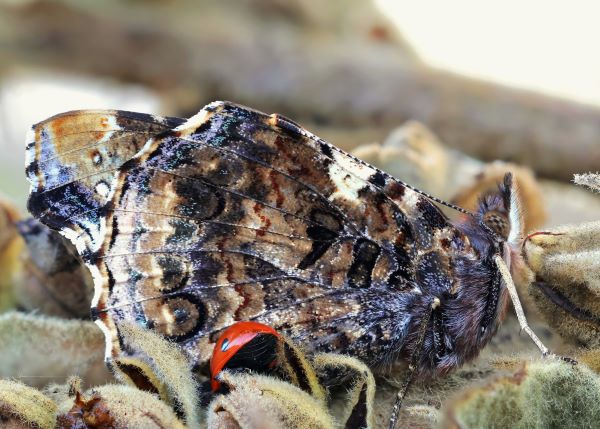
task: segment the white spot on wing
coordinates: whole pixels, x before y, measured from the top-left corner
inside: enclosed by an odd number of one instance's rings
[[[35,159],[36,148],[36,144],[30,144],[35,141],[35,131],[32,126],[28,131],[26,136],[26,140],[25,165],[26,167],[33,163]],[[38,178],[34,171],[33,172],[28,173],[28,179],[30,183],[30,191],[36,190],[39,184]]]
[[[163,124],[163,125],[167,123],[166,118],[165,118],[161,116],[155,115],[151,115],[154,121],[158,123]]]
[[[108,114],[110,115],[106,115],[108,126],[109,131],[106,131],[101,139],[99,140],[97,145],[99,146],[103,143],[104,143],[108,142],[116,131],[122,130],[122,128],[118,125],[117,120],[117,116],[113,114]]]
[[[79,255],[82,255],[86,250],[90,248],[88,241],[84,237],[83,235],[76,230],[71,228],[63,228],[58,232],[70,241],[75,246],[77,251]]]
[[[400,203],[401,207],[405,208],[407,210],[415,210],[420,199],[420,194],[409,189],[406,189],[405,193],[404,194]]]
[[[377,172],[372,168],[367,165],[359,163],[350,157],[337,151],[333,151],[333,157],[334,161],[342,168],[353,175],[365,181],[367,180]]]
[[[151,150],[152,147],[154,142],[154,138],[149,138],[144,145],[132,158],[133,159],[140,158],[146,153]],[[118,172],[114,177],[113,182],[113,186],[114,186],[118,177]]]
[[[27,147],[26,154],[26,161],[25,159],[26,165],[27,165],[33,162],[35,153],[35,144],[31,145],[31,143],[35,142],[35,130],[32,126],[27,132],[26,136],[26,140],[25,142]]]
[[[367,185],[366,181],[376,172],[373,168],[356,162],[351,158],[339,152],[333,152],[333,162],[330,164],[328,172],[330,178],[336,186],[336,190],[328,199],[333,200],[337,198],[343,198],[349,201],[358,201],[358,192]]]
[[[172,328],[175,324],[175,318],[170,308],[166,305],[162,307],[161,312],[163,318],[166,323],[166,327],[167,331],[168,334],[172,334]]]
[[[96,192],[101,196],[105,198],[109,196],[108,195],[110,191],[110,189],[107,183],[103,181],[100,181],[96,186]]]
[[[213,110],[224,103],[220,101],[216,101],[207,105],[195,115],[186,120],[184,123],[178,126],[173,129],[174,131],[187,132],[185,131],[191,132],[198,128],[201,125],[206,122],[211,115],[213,113],[208,110]]]
[[[354,201],[358,200],[358,193],[365,185],[364,181],[350,174],[336,163],[331,163],[328,172],[330,178],[336,187],[336,191],[328,198],[331,200],[342,198],[350,201]]]

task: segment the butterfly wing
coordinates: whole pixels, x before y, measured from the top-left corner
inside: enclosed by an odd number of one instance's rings
[[[132,112],[108,110],[87,110],[68,112],[54,116],[32,127],[27,137],[26,158],[26,174],[30,184],[29,211],[46,225],[62,232],[76,245],[81,254],[98,248],[103,235],[100,228],[103,209],[108,201],[116,170],[137,153],[150,137],[181,124],[184,120],[177,118],[165,118]]]
[[[118,320],[134,320],[180,343],[197,365],[206,363],[220,331],[239,320],[253,320],[266,323],[317,350],[353,353],[373,363],[399,352],[416,320],[411,316],[427,309],[427,295],[453,289],[452,254],[471,255],[469,244],[430,200],[397,180],[335,148],[283,117],[265,114],[227,102],[215,102],[185,122],[150,118],[97,139],[90,130],[79,134],[78,146],[65,156],[63,138],[37,131],[54,127],[53,118],[37,126],[31,152],[58,157],[59,169],[48,170],[47,156],[27,167],[33,190],[29,205],[36,216],[74,241],[94,274],[96,291],[92,312],[110,340],[111,354],[119,353]],[[91,142],[116,156],[110,157],[110,167],[93,169],[82,155]],[[113,112],[108,122],[119,122],[122,112]],[[101,186],[96,185],[101,180],[108,183],[108,192]]]

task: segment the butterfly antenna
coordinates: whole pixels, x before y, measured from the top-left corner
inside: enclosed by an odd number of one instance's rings
[[[472,217],[476,217],[476,215],[470,211],[458,206],[431,195],[403,182],[402,181],[403,185],[416,192],[437,203],[455,210],[461,213],[468,215]]]
[[[354,160],[359,163],[367,166],[373,169],[380,174],[385,176],[390,177],[395,180],[403,186],[410,189],[415,192],[441,205],[445,206],[472,217],[476,217],[475,214],[461,207],[447,202],[441,199],[431,195],[396,178],[376,167],[371,165],[351,154],[349,154],[335,147],[336,146],[329,146],[350,157]]]
[[[445,206],[472,217],[476,217],[475,214],[463,208],[440,199],[424,192],[391,176],[391,175],[351,154],[331,144],[302,127],[284,116],[277,114],[273,114],[269,117],[276,124],[285,128],[293,131],[322,145],[326,145],[330,149],[338,152],[352,159],[358,163],[373,169],[380,174],[386,177],[391,177],[404,186],[412,190],[437,203]]]

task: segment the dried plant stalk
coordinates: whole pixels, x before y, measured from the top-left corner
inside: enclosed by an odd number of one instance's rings
[[[582,174],[574,174],[574,183],[585,186],[592,190],[596,192],[600,192],[600,173],[586,173]]]
[[[185,425],[178,419],[171,408],[160,400],[154,395],[129,386],[119,385],[105,385],[91,390],[83,394],[77,393],[74,399],[67,400],[59,405],[56,429],[102,428],[123,429],[187,429]],[[190,426],[191,429],[198,426]]]
[[[361,143],[356,136],[357,128],[374,127],[373,139],[381,138],[381,130],[414,118],[429,125],[451,146],[482,159],[507,159],[532,167],[543,175],[569,179],[569,172],[596,168],[600,163],[597,138],[600,133],[600,109],[476,80],[426,67],[403,41],[392,24],[368,1],[335,1],[315,3],[302,0],[255,0],[241,3],[229,1],[181,1],[178,8],[165,8],[162,2],[108,2],[109,14],[94,2],[43,1],[39,0],[1,5],[0,25],[6,38],[0,48],[0,65],[17,64],[94,74],[145,84],[161,92],[172,106],[168,110],[188,113],[212,99],[229,99],[293,117],[327,124],[329,128],[345,131],[346,150]],[[326,128],[318,133],[328,139],[332,135]],[[40,40],[57,42],[45,43],[40,50]]]

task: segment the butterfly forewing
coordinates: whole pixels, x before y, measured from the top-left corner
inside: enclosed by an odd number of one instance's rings
[[[116,170],[139,151],[150,136],[178,125],[183,121],[176,118],[164,118],[131,112],[108,110],[89,110],[63,113],[33,126],[27,138],[27,164],[26,173],[31,185],[31,193],[28,205],[30,212],[51,228],[60,230],[71,239],[81,252],[99,247],[104,234],[99,230],[104,207],[111,193]]]
[[[32,179],[31,207],[45,206],[41,218],[51,212],[51,226],[79,232],[91,223],[102,233],[98,247],[80,249],[96,278],[95,314],[112,340],[112,354],[120,351],[117,325],[120,320],[134,320],[180,343],[197,365],[207,362],[219,331],[239,320],[255,320],[284,331],[314,350],[351,352],[374,364],[401,350],[413,321],[411,316],[423,303],[423,289],[450,293],[454,286],[452,257],[477,258],[462,234],[452,226],[432,202],[396,180],[342,152],[285,119],[267,115],[229,103],[217,101],[183,124],[148,118],[109,136],[93,140],[91,132],[81,137],[92,142],[78,144],[80,153],[91,144],[119,154],[108,168],[89,169],[87,159],[78,168],[76,156],[68,159],[74,174],[61,174],[40,180]],[[55,150],[57,135],[46,137],[36,133],[36,145],[46,152]],[[93,193],[98,181],[104,180],[108,170],[113,176],[106,199]],[[69,188],[73,196],[67,199],[56,193]],[[58,205],[66,207],[67,215],[56,214]],[[55,118],[36,127],[50,128]]]

